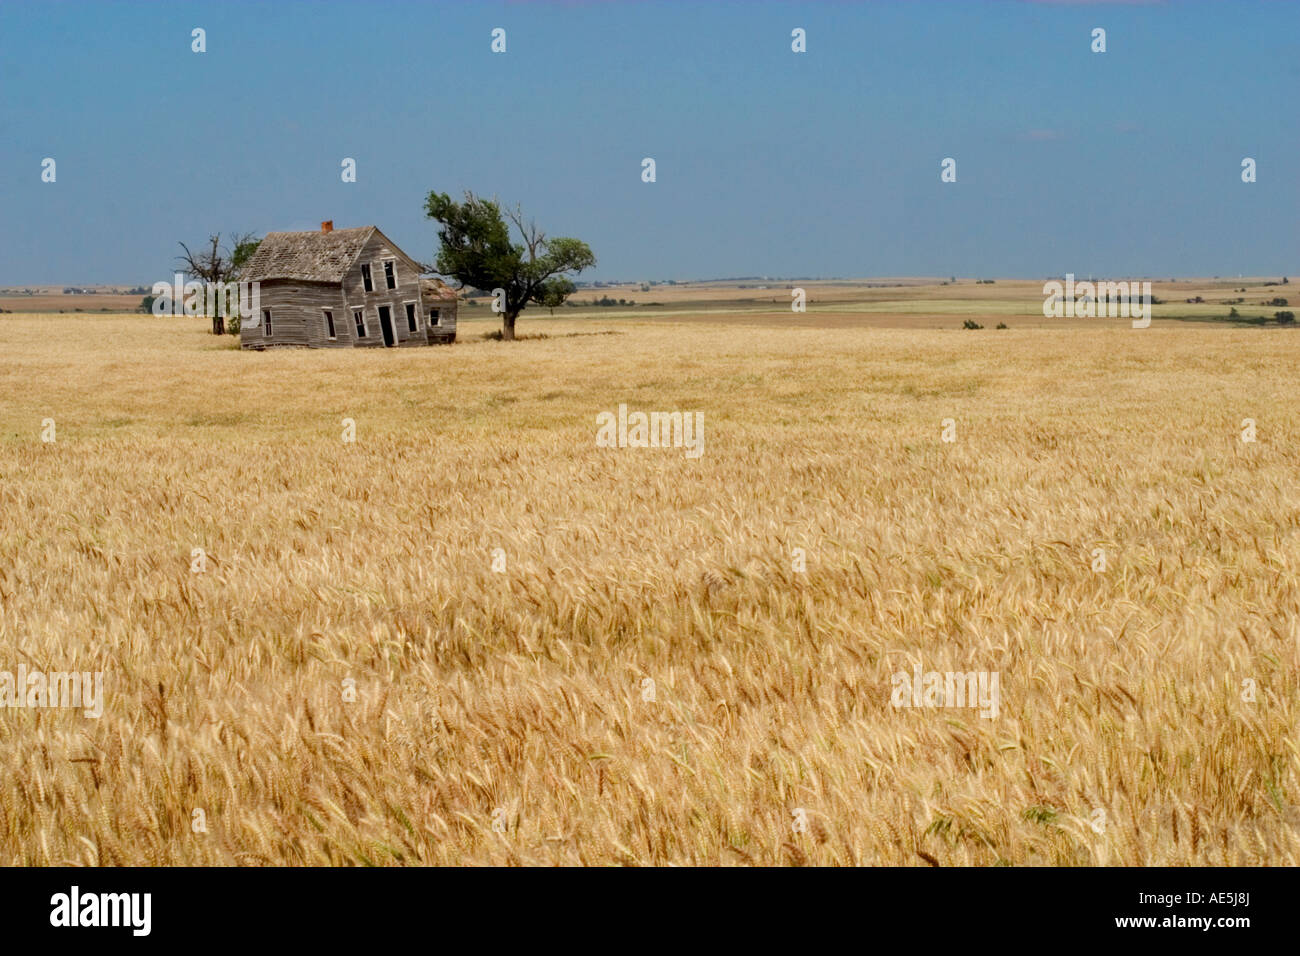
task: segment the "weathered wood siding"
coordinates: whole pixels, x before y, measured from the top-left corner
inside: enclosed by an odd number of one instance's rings
[[[376,229],[343,279],[343,293],[351,336],[350,345],[383,347],[384,343],[378,310],[380,306],[387,305],[391,309],[395,343],[399,347],[428,345],[428,337],[419,318],[424,312],[419,283],[419,266]],[[352,309],[363,308],[367,333],[366,339],[355,339],[355,325],[352,321]],[[386,288],[383,260],[394,260],[396,289]],[[416,306],[417,330],[414,334],[408,330],[405,306],[409,301]],[[370,264],[373,292],[365,292],[361,268],[362,264]]]
[[[265,280],[260,283],[260,309],[271,311],[271,336],[266,336],[260,318],[256,327],[246,321],[241,324],[241,347],[256,349],[283,346],[337,347],[351,344],[343,336],[343,328],[339,321],[342,299],[338,286],[326,283],[315,283],[290,280]],[[325,309],[334,311],[336,328],[340,333],[337,341],[328,341],[324,316]]]
[[[323,283],[304,283],[301,287],[301,297],[299,304],[302,309],[302,318],[306,331],[307,344],[312,347],[323,348],[350,347],[354,332],[343,307],[339,286]],[[336,336],[335,340],[330,340],[324,312],[328,310],[333,314]]]
[[[432,298],[425,300],[423,315],[429,344],[447,344],[455,342],[458,301]],[[432,309],[439,309],[439,324],[435,326],[429,326],[429,314]]]

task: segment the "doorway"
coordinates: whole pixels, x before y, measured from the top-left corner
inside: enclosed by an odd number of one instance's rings
[[[379,306],[378,311],[384,343],[386,347],[391,347],[395,345],[395,340],[393,327],[391,317],[391,310],[389,306]]]

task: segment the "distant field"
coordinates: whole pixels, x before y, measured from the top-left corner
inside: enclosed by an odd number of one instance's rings
[[[597,289],[581,289],[572,296],[574,305],[557,310],[557,318],[665,318],[675,322],[728,322],[751,325],[792,325],[826,328],[954,328],[969,318],[991,328],[1001,321],[1018,328],[1109,325],[1119,328],[1130,325],[1126,319],[1043,318],[1042,280],[996,280],[991,285],[963,279],[952,285],[933,279],[882,278],[855,282],[770,282],[767,289],[755,288],[763,283],[723,284],[713,283],[658,285],[644,292],[635,284]],[[1230,280],[1195,279],[1152,283],[1152,295],[1161,302],[1153,307],[1154,318],[1230,322],[1228,300],[1245,299],[1236,307],[1242,324],[1251,319],[1271,319],[1281,307],[1264,304],[1277,297],[1287,298],[1293,311],[1300,302],[1300,295],[1289,292],[1292,286],[1264,285],[1265,279]],[[799,285],[807,294],[807,312],[797,315],[791,314],[791,286]],[[588,303],[602,297],[627,300],[632,305],[593,307]],[[471,316],[489,312],[485,303],[461,310]],[[1198,296],[1204,303],[1187,303]]]
[[[114,312],[134,312],[141,303],[142,295],[121,295],[108,293],[86,294],[63,294],[55,292],[35,295],[0,295],[0,308],[10,312],[91,312],[109,311]]]
[[[515,344],[481,340],[498,323],[468,307],[456,346],[409,350],[240,352],[192,318],[0,315],[0,631],[10,668],[104,671],[107,693],[102,720],[69,710],[8,709],[0,723],[0,863],[15,864],[591,863],[596,864],[1300,864],[1300,482],[1300,417],[1294,397],[1300,332],[1157,321],[1139,332],[1120,321],[1057,324],[1028,314],[1042,284],[923,288],[924,308],[890,290],[816,289],[809,314],[794,319],[755,301],[735,312],[686,309],[660,288],[644,295],[683,315],[612,309],[525,312]],[[596,415],[622,403],[634,410],[702,411],[705,451],[596,447]],[[1001,710],[893,707],[891,676],[913,670],[999,673]],[[1160,287],[1161,298],[1230,295],[1220,285]],[[1007,316],[1008,330],[960,331],[966,315]],[[1258,441],[1242,442],[1243,420],[1255,420]]]
[[[964,278],[951,285],[938,278],[886,277],[851,281],[745,282],[658,284],[643,292],[638,284],[579,289],[572,297],[573,304],[557,310],[556,317],[613,319],[659,317],[682,322],[721,321],[752,325],[784,325],[793,321],[808,327],[950,328],[968,318],[991,327],[1002,321],[1021,327],[1127,325],[1125,320],[1071,318],[1043,319],[1042,280],[997,280],[991,285]],[[1263,285],[1278,279],[1183,279],[1176,282],[1153,282],[1153,294],[1165,304],[1155,306],[1155,317],[1214,322],[1229,320],[1229,300],[1246,299],[1236,306],[1242,324],[1271,317],[1281,308],[1264,304],[1279,296],[1288,299],[1292,312],[1300,303],[1300,294],[1289,293],[1290,286]],[[42,296],[0,296],[0,308],[14,312],[81,311],[135,312],[141,297],[106,294],[62,295],[55,290],[42,290]],[[797,285],[807,291],[807,311],[796,319],[790,314],[791,287]],[[470,318],[490,315],[487,298],[462,306],[462,314]],[[588,304],[603,297],[628,301],[630,306],[592,306]],[[524,320],[527,325],[550,317],[542,310],[532,310]],[[1198,296],[1206,300],[1199,305],[1185,302]]]

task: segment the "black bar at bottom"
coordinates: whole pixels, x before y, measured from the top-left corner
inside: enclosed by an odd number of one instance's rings
[[[812,933],[805,942],[846,932],[865,944],[879,930],[892,938],[901,926],[920,929],[919,941],[956,941],[1138,940],[1184,944],[1194,937],[1217,946],[1293,935],[1294,870],[1280,869],[1169,868],[1161,869],[861,869],[548,871],[513,869],[287,869],[257,868],[15,869],[0,870],[0,906],[7,945],[29,939],[52,942],[76,936],[78,945],[100,939],[127,946],[159,943],[337,945],[375,943],[387,937],[488,943],[643,939],[650,945],[715,941],[731,950],[748,937],[768,949],[774,932]]]

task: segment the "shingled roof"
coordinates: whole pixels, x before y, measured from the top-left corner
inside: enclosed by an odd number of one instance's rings
[[[240,277],[244,281],[279,279],[336,283],[341,281],[377,227],[371,226],[335,229],[329,232],[310,231],[296,232],[270,232],[263,238],[254,255],[245,266]]]

